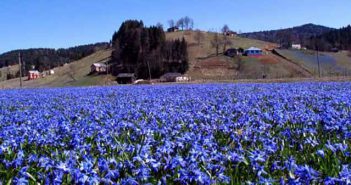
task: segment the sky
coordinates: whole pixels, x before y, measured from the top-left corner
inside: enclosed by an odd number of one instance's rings
[[[113,34],[124,20],[133,19],[143,20],[146,25],[155,25],[160,21],[166,28],[168,20],[188,16],[194,20],[194,27],[203,30],[219,31],[224,24],[228,24],[233,31],[250,32],[291,27],[309,23],[313,23],[337,28],[351,24],[351,0],[254,0],[248,1],[240,0],[0,0],[0,53],[16,49],[39,48],[65,48],[73,46],[98,42],[109,41]]]

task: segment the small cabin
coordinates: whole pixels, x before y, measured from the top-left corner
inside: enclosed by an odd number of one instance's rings
[[[135,82],[136,81],[136,77],[134,73],[119,73],[117,76],[117,82],[120,84],[131,84]]]
[[[178,77],[182,77],[182,74],[180,73],[167,73],[165,74],[160,77],[160,81],[163,82],[176,82]]]
[[[31,70],[29,71],[28,72],[28,80],[32,80],[40,78],[40,72],[36,70]]]
[[[239,54],[237,49],[233,48],[231,48],[227,50],[224,52],[224,55],[230,57],[234,57],[238,55]]]
[[[93,63],[91,66],[91,73],[102,73],[107,72],[107,65],[103,63]]]
[[[234,37],[238,34],[236,32],[232,31],[228,31],[224,33],[224,35],[232,37]]]
[[[291,48],[294,49],[299,50],[303,49],[302,48],[301,44],[292,44]]]
[[[244,55],[247,56],[256,57],[258,56],[262,56],[263,54],[263,50],[259,48],[253,47],[251,47],[249,48],[244,51]]]
[[[167,31],[168,32],[178,32],[179,30],[179,28],[177,27],[170,27],[172,28],[168,28]]]

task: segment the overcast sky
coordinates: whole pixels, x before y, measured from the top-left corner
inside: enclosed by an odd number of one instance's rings
[[[79,45],[105,41],[109,41],[114,31],[118,29],[121,23],[127,19],[136,19],[143,20],[146,25],[151,25],[160,22],[166,26],[169,19],[177,19],[186,15],[194,19],[195,27],[204,30],[219,30],[224,24],[228,24],[231,29],[238,31],[247,32],[283,28],[301,25],[307,23],[313,23],[337,28],[351,24],[351,0],[253,0],[249,1],[225,0],[0,0],[0,53],[16,49],[36,48],[40,47],[55,48],[69,47]]]

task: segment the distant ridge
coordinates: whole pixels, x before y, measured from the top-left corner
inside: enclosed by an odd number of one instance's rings
[[[254,32],[239,34],[243,37],[271,42],[280,44],[284,46],[285,45],[289,45],[293,43],[298,43],[303,45],[307,44],[308,40],[312,37],[321,35],[336,29],[320,25],[309,23],[310,24],[305,24],[303,25],[290,28],[281,29],[265,31]]]

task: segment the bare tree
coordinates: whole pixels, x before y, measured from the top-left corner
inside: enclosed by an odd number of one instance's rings
[[[228,25],[226,23],[221,30],[224,36],[223,41],[223,52],[225,52],[227,48],[227,45],[231,45],[232,43],[230,39],[228,38],[228,34],[230,31],[230,29]]]
[[[197,43],[198,45],[199,46],[200,46],[202,41],[203,41],[205,37],[202,31],[197,29],[195,32],[194,39]]]
[[[175,21],[172,19],[171,18],[168,22],[169,28],[171,28],[175,27]]]
[[[184,20],[184,25],[186,30],[190,29],[189,28],[190,22],[191,21],[189,17],[187,16],[183,18]]]
[[[156,27],[162,29],[163,31],[163,23],[162,25],[159,21],[156,25]]]
[[[184,18],[180,18],[177,22],[177,26],[181,28],[183,31],[185,26],[185,22]]]
[[[70,64],[69,63],[68,73],[67,73],[70,78],[74,81],[76,81],[75,74],[76,69],[75,71],[76,67],[74,65]]]
[[[220,37],[218,33],[215,33],[215,34],[212,40],[211,41],[211,46],[216,49],[216,56],[220,55],[219,54],[219,48],[222,43],[221,37]]]
[[[193,19],[191,19],[189,27],[189,30],[192,30],[194,27],[194,23]]]
[[[225,24],[221,30],[224,36],[225,35],[230,31],[230,30],[229,26],[226,24]]]
[[[223,38],[222,42],[223,48],[223,54],[226,50],[228,45],[232,45],[232,41],[230,39],[227,35],[224,35]]]

